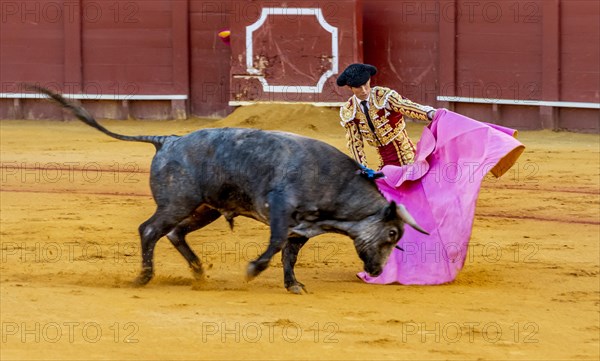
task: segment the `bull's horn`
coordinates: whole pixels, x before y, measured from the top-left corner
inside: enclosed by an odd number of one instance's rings
[[[397,212],[402,221],[409,225],[416,230],[424,234],[429,235],[429,233],[419,226],[414,219],[409,213],[405,207],[401,204],[397,204]]]

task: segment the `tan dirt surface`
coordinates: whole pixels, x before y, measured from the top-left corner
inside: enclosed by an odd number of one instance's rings
[[[265,248],[269,228],[251,219],[238,218],[233,233],[222,218],[187,238],[206,265],[208,280],[195,283],[184,260],[165,238],[159,242],[155,254],[155,278],[143,289],[130,286],[141,266],[137,227],[155,211],[148,185],[148,168],[154,152],[152,145],[117,141],[77,121],[4,121],[0,122],[2,173],[0,199],[1,250],[0,279],[1,332],[0,355],[1,360],[84,360],[107,359],[132,360],[351,360],[355,359],[462,360],[596,360],[600,358],[600,268],[599,264],[600,214],[599,176],[600,156],[598,135],[547,132],[521,132],[520,139],[528,148],[513,169],[498,180],[485,178],[479,200],[469,252],[464,269],[454,283],[438,286],[368,285],[355,276],[362,266],[349,238],[337,235],[322,235],[310,241],[301,252],[295,273],[311,293],[299,296],[286,293],[279,255],[275,257],[270,268],[249,284],[244,279],[246,264]],[[253,106],[241,109],[225,120],[151,121],[102,121],[107,128],[122,134],[184,134],[203,127],[239,126],[290,131],[320,139],[345,151],[345,139],[336,110],[306,106]],[[408,124],[410,135],[417,139],[424,124]]]

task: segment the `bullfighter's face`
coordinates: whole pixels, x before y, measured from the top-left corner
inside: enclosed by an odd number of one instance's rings
[[[371,92],[370,79],[366,82],[366,83],[358,87],[355,87],[349,86],[354,95],[360,100],[367,100],[370,93]]]

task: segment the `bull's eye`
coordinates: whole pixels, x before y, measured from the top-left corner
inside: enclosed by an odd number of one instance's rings
[[[395,230],[390,230],[389,233],[389,237],[393,239],[395,239],[397,236],[397,231]]]

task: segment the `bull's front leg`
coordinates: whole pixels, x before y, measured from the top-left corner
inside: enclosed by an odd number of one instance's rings
[[[297,294],[302,294],[302,291],[308,293],[304,285],[298,281],[295,276],[294,269],[298,254],[301,248],[309,239],[305,237],[290,237],[284,246],[282,252],[282,261],[284,272],[284,286],[289,292]]]
[[[247,268],[247,273],[246,280],[250,281],[253,279],[266,269],[269,265],[269,263],[273,256],[281,250],[285,241],[287,237],[287,228],[285,232],[278,231],[274,232],[272,228],[271,235],[269,245],[266,251],[262,254],[255,260],[250,262]]]
[[[286,206],[285,198],[282,192],[272,192],[268,198],[270,210],[269,214],[271,235],[270,236],[269,244],[266,251],[248,265],[246,278],[248,282],[257,276],[269,266],[269,262],[276,253],[280,252],[284,244],[288,237],[289,211]]]

